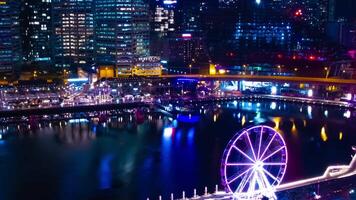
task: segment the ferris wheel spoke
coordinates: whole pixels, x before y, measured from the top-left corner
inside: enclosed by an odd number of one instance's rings
[[[246,154],[236,146],[234,145],[233,144],[233,148],[237,150],[239,152],[245,157],[254,163],[256,162]]]
[[[264,166],[282,166],[286,165],[286,163],[263,163]]]
[[[248,182],[249,184],[249,181],[254,173],[255,173],[255,170],[253,170],[249,173],[248,177],[246,174],[243,180],[235,192],[240,189],[242,192],[243,190],[246,186]]]
[[[273,141],[276,135],[276,133],[274,133],[273,137],[272,137],[267,146],[264,150],[262,154],[259,159],[260,161],[262,157],[263,159],[263,157],[267,151],[269,147]]]
[[[253,167],[251,167],[249,168],[237,176],[233,178],[233,179],[228,181],[227,183],[230,184],[235,181],[239,178],[241,177],[250,171]]]
[[[261,128],[260,137],[258,149],[257,159],[261,158],[260,157],[260,152],[262,143],[263,129],[263,125]]]
[[[266,160],[274,155],[286,147],[284,146],[281,147],[269,155],[265,158],[261,158],[263,159],[262,162]]]
[[[257,159],[255,154],[254,149],[252,145],[252,143],[250,139],[249,134],[250,133],[246,132],[245,133],[247,136],[248,141],[253,155],[255,161]]]
[[[252,166],[255,164],[253,163],[227,163],[224,165],[229,166]]]
[[[280,180],[276,177],[270,173],[270,172],[263,168],[263,171],[270,177],[279,183]]]

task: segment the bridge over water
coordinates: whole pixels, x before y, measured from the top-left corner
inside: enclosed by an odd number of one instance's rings
[[[189,78],[203,80],[235,80],[237,81],[242,80],[248,81],[271,82],[275,82],[286,83],[284,82],[293,83],[305,83],[325,85],[341,85],[356,86],[356,80],[354,79],[348,79],[328,78],[324,78],[302,77],[280,76],[267,76],[245,75],[198,75],[193,74],[195,75],[163,75],[159,77],[164,78]]]

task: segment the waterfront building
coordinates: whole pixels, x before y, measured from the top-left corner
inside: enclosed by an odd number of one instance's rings
[[[0,0],[0,72],[10,72],[14,70],[16,66],[20,64],[22,59],[21,46],[20,24],[19,20],[20,12],[20,2],[11,0]]]
[[[139,58],[136,64],[132,70],[132,76],[158,76],[162,75],[162,66],[160,57],[150,56],[149,57],[145,57]]]
[[[92,66],[94,60],[93,56],[94,44],[94,27],[93,0],[53,0],[53,25],[54,31],[53,52],[53,56],[55,67],[68,68],[75,68],[79,67],[86,69]]]
[[[148,9],[148,5],[142,0],[123,0],[119,1],[115,0],[97,0],[94,7],[95,23],[95,60],[98,65],[111,65],[118,68],[118,74],[124,74],[134,66],[136,60],[141,57],[145,57],[149,55],[149,39],[150,29]]]

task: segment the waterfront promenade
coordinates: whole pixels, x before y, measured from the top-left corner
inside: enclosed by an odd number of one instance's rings
[[[112,103],[92,104],[84,105],[62,106],[53,106],[38,108],[14,109],[7,109],[0,110],[0,117],[16,117],[34,115],[39,115],[58,114],[67,113],[86,112],[95,111],[118,110],[123,109],[146,108],[154,108],[158,105],[162,106],[170,104],[184,104],[182,105],[197,104],[219,102],[237,101],[244,100],[255,100],[253,99],[276,101],[285,101],[297,103],[307,104],[322,105],[344,107],[344,108],[355,109],[356,105],[354,104],[342,101],[325,100],[321,99],[309,98],[295,97],[275,95],[239,95],[235,96],[227,96],[215,97],[195,98],[188,99],[180,98],[175,98],[154,100],[150,102],[144,101],[136,101],[121,103]]]

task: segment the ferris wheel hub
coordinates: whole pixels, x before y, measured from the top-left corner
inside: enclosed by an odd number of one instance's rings
[[[259,171],[263,170],[264,163],[263,162],[258,160],[259,161],[256,161],[254,166],[255,170],[259,170]]]

